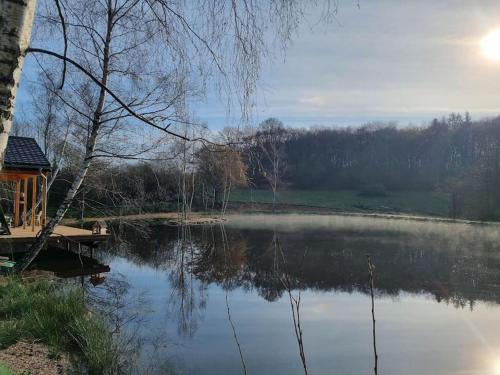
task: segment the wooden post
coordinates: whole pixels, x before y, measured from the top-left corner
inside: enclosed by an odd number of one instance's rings
[[[37,176],[33,176],[32,179],[32,201],[31,216],[32,232],[35,232],[35,225],[36,207],[37,187]]]
[[[16,179],[16,184],[13,195],[13,215],[14,215],[13,219],[13,223],[14,227],[16,226],[17,208],[16,201],[17,203],[17,181]]]
[[[47,201],[47,185],[48,173],[44,174],[42,174],[42,205],[41,226],[45,228],[46,223],[46,219]]]
[[[16,179],[16,189],[14,201],[14,225],[16,228],[19,224],[19,211],[20,187],[20,178]]]
[[[26,224],[27,208],[28,188],[28,179],[29,178],[25,177],[23,179],[23,185],[24,183],[23,190],[24,197],[23,202],[23,208],[22,215],[23,225],[23,229],[26,229]]]

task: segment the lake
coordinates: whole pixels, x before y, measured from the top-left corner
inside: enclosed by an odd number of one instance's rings
[[[116,279],[128,285],[120,308],[123,314],[140,317],[133,330],[141,339],[138,362],[145,372],[161,374],[304,374],[304,361],[309,374],[374,374],[373,326],[368,268],[368,255],[374,266],[374,313],[376,321],[376,348],[378,355],[377,374],[500,374],[500,226],[488,226],[318,215],[244,215],[230,217],[225,225],[197,226],[187,228],[159,225],[137,231],[127,226],[123,240],[98,253],[98,258],[111,267],[104,284],[89,288],[98,294]],[[303,349],[302,361],[299,341]]]

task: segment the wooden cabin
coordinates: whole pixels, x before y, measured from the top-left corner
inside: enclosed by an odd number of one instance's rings
[[[47,224],[47,180],[51,169],[51,165],[37,143],[33,138],[10,136],[8,141],[3,168],[0,172],[0,181],[8,181],[13,182],[14,188],[12,203],[2,211],[0,206],[0,252],[14,252],[11,247],[2,246],[2,243],[8,243],[12,245],[22,245],[15,250],[21,252],[26,251],[25,245],[32,243],[40,231]],[[100,224],[100,232],[95,234],[90,230],[72,227],[58,224],[54,229],[48,240],[46,245],[65,249],[78,248],[82,245],[92,248],[96,247],[99,242],[107,241],[110,237],[105,225]]]
[[[7,234],[10,234],[9,226],[15,228],[22,226],[23,229],[30,229],[34,233],[36,227],[43,227],[46,223],[47,199],[47,182],[48,176],[51,170],[51,166],[45,155],[34,138],[10,136],[8,141],[4,159],[4,163],[3,168],[0,172],[0,181],[13,181],[15,186],[13,200],[11,217],[7,220],[0,210],[0,221],[3,227],[7,226]],[[40,197],[40,204],[37,206],[38,197]],[[28,211],[30,214],[28,218]]]

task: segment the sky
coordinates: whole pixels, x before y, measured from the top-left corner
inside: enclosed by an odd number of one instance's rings
[[[285,54],[277,53],[275,59],[266,61],[256,97],[254,121],[258,122],[268,117],[277,117],[289,126],[305,127],[316,126],[341,126],[358,125],[372,121],[395,121],[402,125],[411,124],[419,125],[452,112],[471,112],[473,119],[500,114],[500,60],[488,59],[481,49],[481,39],[495,29],[500,29],[500,1],[493,1],[367,0],[360,0],[358,9],[357,0],[341,0],[337,20],[329,25],[317,24],[318,14],[312,10],[298,30]],[[208,92],[206,100],[193,106],[196,117],[215,129],[234,123],[235,119],[227,114],[225,102],[218,99],[216,93]],[[22,107],[29,95],[27,86],[21,85],[19,102]],[[33,65],[27,62],[25,76],[29,75]]]
[[[474,119],[500,114],[500,62],[486,58],[481,49],[481,39],[492,30],[500,29],[500,1],[395,1],[373,1],[361,0],[359,10],[355,1],[341,1],[337,22],[328,26],[310,26],[318,18],[313,13],[309,18],[310,25],[302,25],[284,57],[279,57],[265,67],[257,99],[258,105],[255,112],[256,121],[272,116],[280,118],[288,126],[303,126],[357,125],[371,121],[396,121],[401,124],[420,124],[453,112],[470,111]],[[213,102],[200,108],[199,115],[210,124],[223,124],[227,121],[223,107]]]

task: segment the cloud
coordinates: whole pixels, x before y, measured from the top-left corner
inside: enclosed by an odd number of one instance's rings
[[[276,116],[290,124],[306,125],[352,124],[381,119],[415,122],[430,120],[453,111],[471,111],[475,117],[500,113],[498,88],[500,84],[500,63],[485,59],[481,52],[479,43],[482,37],[492,30],[500,27],[500,3],[496,0],[467,1],[443,0],[400,1],[392,0],[361,0],[359,10],[355,1],[341,1],[337,22],[328,26],[316,24],[320,14],[311,13],[299,30],[286,54],[264,63],[262,80],[256,98],[256,121],[269,116]],[[193,103],[192,107],[200,121],[207,121],[210,127],[218,128],[234,123],[237,116],[234,110],[229,117],[224,101],[218,100],[214,89],[204,102]],[[26,85],[22,85],[19,101],[29,96]]]
[[[315,95],[313,96],[309,96],[303,97],[298,99],[298,103],[307,105],[311,107],[323,107],[328,104],[328,100],[325,96]]]
[[[448,112],[470,110],[478,116],[489,115],[500,112],[498,104],[498,85],[500,74],[500,64],[493,64],[482,57],[479,46],[479,39],[490,30],[500,26],[500,4],[492,1],[466,2],[443,1],[399,2],[394,1],[366,2],[361,1],[361,9],[341,7],[339,18],[342,26],[332,25],[327,32],[315,30],[311,33],[307,27],[303,27],[287,53],[285,62],[275,61],[265,66],[264,85],[259,102],[260,111],[283,118],[303,116],[304,122],[309,118],[333,119],[346,112],[351,120],[358,114],[361,121],[371,114],[397,118],[401,117],[418,119],[438,117]]]

